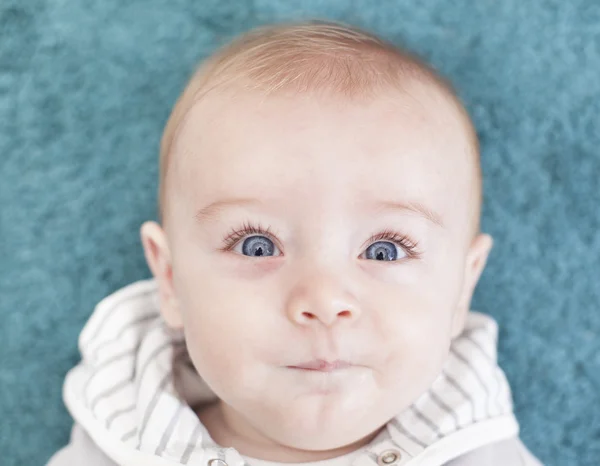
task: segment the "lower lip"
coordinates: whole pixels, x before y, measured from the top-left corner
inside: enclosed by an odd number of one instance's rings
[[[286,366],[290,369],[294,369],[294,370],[310,372],[325,373],[339,372],[352,367],[351,365],[345,365],[347,366],[340,367],[321,369],[304,368],[300,367],[292,366]]]
[[[350,362],[344,361],[336,361],[333,363],[328,363],[321,361],[304,366],[286,366],[293,369],[314,371],[317,372],[331,372],[345,369],[349,368],[353,366]]]

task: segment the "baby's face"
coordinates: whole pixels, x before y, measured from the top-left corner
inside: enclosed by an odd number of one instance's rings
[[[212,95],[191,110],[174,144],[168,204],[167,232],[171,258],[175,317],[184,328],[190,355],[199,373],[221,399],[230,421],[281,444],[309,450],[337,448],[368,435],[410,404],[438,376],[453,336],[462,325],[456,311],[463,288],[470,216],[471,170],[466,133],[450,106],[440,102],[423,88],[414,88],[409,95],[390,94],[362,104],[310,97],[267,97],[248,93]],[[341,368],[320,371],[297,368],[314,360],[343,361]]]

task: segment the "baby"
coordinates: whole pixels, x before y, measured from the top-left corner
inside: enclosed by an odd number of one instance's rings
[[[332,466],[541,465],[519,439],[519,426],[513,413],[510,388],[496,358],[497,325],[491,317],[470,310],[470,301],[492,246],[492,237],[479,231],[482,191],[478,141],[473,124],[451,85],[415,56],[367,32],[338,22],[311,21],[259,27],[235,39],[200,65],[173,109],[161,142],[159,220],[141,225],[141,240],[153,278],[133,283],[100,301],[79,338],[82,361],[66,375],[64,400],[75,421],[69,445],[54,455],[49,465],[128,465],[271,466],[281,464]]]

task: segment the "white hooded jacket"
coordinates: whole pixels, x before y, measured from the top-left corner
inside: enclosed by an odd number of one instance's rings
[[[191,407],[215,399],[215,395],[193,368],[181,334],[174,333],[165,325],[160,314],[157,287],[154,278],[133,283],[104,298],[97,306],[78,339],[82,361],[67,373],[63,389],[64,402],[75,421],[74,436],[85,436],[85,440],[71,440],[71,445],[60,451],[51,460],[49,465],[86,464],[86,449],[99,449],[106,461],[98,464],[132,466],[171,466],[178,463],[196,466],[268,466],[276,464],[245,457],[233,448],[224,448],[215,443]],[[355,466],[390,465],[394,466],[491,465],[541,465],[518,439],[519,427],[512,410],[511,392],[503,371],[498,367],[496,355],[497,324],[490,316],[470,311],[463,333],[453,341],[450,353],[441,373],[426,392],[390,421],[377,437],[366,447],[343,457],[304,465],[335,466],[343,464]]]

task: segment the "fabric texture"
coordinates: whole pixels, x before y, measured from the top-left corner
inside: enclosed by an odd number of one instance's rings
[[[50,459],[46,466],[71,466],[75,465],[96,466],[119,466],[115,462],[104,453],[93,441],[83,428],[79,424],[74,424],[71,433],[69,444],[54,454]]]
[[[541,466],[540,462],[534,457],[518,438],[512,438],[484,446],[449,462],[444,466]],[[87,466],[118,466],[115,462],[106,456],[94,443],[87,433],[76,423],[72,429],[70,444],[54,454],[46,466],[67,466],[83,464]],[[328,460],[325,464],[321,462],[312,464],[318,466],[340,466],[344,463]],[[263,466],[259,461],[256,466]]]
[[[153,278],[129,284],[106,297],[98,305],[78,338],[82,361],[67,374],[63,391],[65,403],[76,422],[80,424],[105,454],[120,465],[131,466],[138,464],[187,464],[191,466],[204,466],[212,460],[224,460],[230,466],[260,466],[231,448],[223,448],[216,444],[195,413],[194,407],[216,400],[216,396],[193,368],[181,330],[176,333],[168,328],[160,315],[157,283]],[[470,311],[462,334],[453,340],[448,356],[437,379],[410,406],[394,417],[365,450],[346,464],[360,466],[376,466],[384,452],[395,451],[397,458],[391,466],[440,466],[471,451],[518,435],[519,427],[513,413],[511,391],[503,372],[497,364],[497,324],[490,316]],[[261,466],[277,466],[277,463],[261,461]],[[313,466],[312,462],[292,466]],[[507,450],[509,456],[517,457],[513,451]]]
[[[1,0],[0,5],[0,317],[0,445],[3,466],[41,465],[68,440],[72,421],[60,396],[65,373],[78,362],[77,337],[97,301],[119,287],[150,275],[139,240],[139,226],[144,220],[156,218],[158,143],[167,115],[196,63],[231,36],[259,24],[288,19],[319,17],[337,19],[364,26],[423,55],[454,82],[474,119],[481,142],[484,183],[483,230],[494,237],[494,246],[471,305],[493,316],[499,322],[499,360],[510,382],[523,441],[546,465],[596,466],[600,457],[600,409],[600,356],[600,286],[600,189],[600,98],[600,3],[595,0],[430,0],[350,0],[271,0],[232,2],[217,0],[105,0],[101,1]]]

